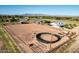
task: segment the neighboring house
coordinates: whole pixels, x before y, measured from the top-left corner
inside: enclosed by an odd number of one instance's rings
[[[27,24],[28,19],[24,18],[21,18],[20,21],[21,24]]]
[[[62,22],[53,22],[49,24],[49,25],[57,28],[65,26],[64,25],[64,23]]]

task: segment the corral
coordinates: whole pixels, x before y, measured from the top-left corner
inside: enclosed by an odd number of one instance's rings
[[[26,52],[29,53],[27,52],[32,53],[33,52],[38,53],[42,53],[49,52],[54,49],[62,45],[68,41],[69,39],[70,41],[70,35],[71,37],[73,33],[71,33],[68,31],[62,29],[58,29],[45,26],[45,25],[31,24],[17,24],[13,25],[8,25],[4,26],[4,27],[14,39],[17,44],[18,48],[19,46],[22,52]]]

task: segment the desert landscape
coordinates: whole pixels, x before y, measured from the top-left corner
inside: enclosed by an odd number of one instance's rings
[[[33,53],[33,52],[37,53],[41,53],[50,52],[59,47],[66,43],[70,40],[78,36],[79,34],[78,34],[72,30],[73,31],[68,30],[64,30],[59,28],[49,27],[45,25],[36,24],[32,23],[34,24],[22,24],[8,25],[4,26],[4,27],[9,33],[17,44],[17,47],[19,47],[21,52]],[[41,33],[41,34],[38,38],[37,35],[39,34]],[[40,37],[42,38],[39,38]]]
[[[11,45],[13,44],[14,48],[10,48],[12,49],[11,51],[8,52],[11,52],[13,50],[14,52],[15,52],[19,51],[17,52],[32,53],[46,53],[51,52],[49,53],[55,52],[53,53],[58,52],[56,53],[61,52],[74,52],[78,50],[77,48],[73,49],[78,43],[79,42],[75,42],[75,44],[72,44],[72,46],[71,43],[78,40],[79,34],[78,29],[79,27],[74,27],[73,26],[76,26],[79,24],[75,25],[73,24],[72,26],[74,28],[71,28],[66,26],[65,24],[66,27],[57,26],[57,25],[52,25],[54,24],[56,21],[58,25],[63,24],[64,23],[57,21],[59,20],[55,21],[56,20],[52,21],[54,22],[54,23],[49,23],[49,22],[53,22],[51,21],[45,23],[44,21],[48,21],[46,20],[41,20],[43,21],[37,20],[33,21],[31,17],[30,22],[29,20],[25,21],[17,22],[3,22],[1,26],[5,33],[7,32],[6,36],[4,35],[6,38],[8,33],[8,37],[10,41],[11,39],[11,42],[13,42]],[[5,46],[5,44],[2,43],[0,44]],[[71,46],[72,47],[66,48],[68,46],[70,46],[70,45],[71,45]],[[70,26],[72,25],[68,25]],[[27,17],[26,18],[27,20]]]
[[[8,5],[8,9],[4,8],[3,7],[5,7],[4,5],[2,8],[1,6],[0,9],[1,7],[3,12],[4,11],[6,10],[8,11],[9,8],[10,8],[10,10],[13,10],[13,11],[18,8],[21,11],[18,11],[18,13],[22,12],[22,14],[17,14],[15,11],[16,14],[13,13],[10,11],[6,14],[5,14],[6,12],[1,14],[0,15],[0,53],[79,53],[79,45],[78,47],[79,43],[79,16],[77,15],[71,14],[75,11],[71,11],[72,8],[72,10],[74,9],[70,6],[55,6],[54,8],[54,6],[39,6],[42,8],[40,8],[33,6],[27,6],[29,7],[24,6],[18,7],[20,6],[16,6],[17,8],[9,6]],[[26,10],[29,12],[28,8],[32,8],[30,12],[32,13],[25,13],[25,14],[23,13],[25,12],[21,10]],[[39,12],[41,10],[42,13],[34,13],[32,11],[36,12],[36,10]],[[68,13],[63,14],[62,11],[64,12],[64,10]],[[59,8],[60,7],[61,9],[62,10],[58,10]],[[65,9],[67,9],[68,7],[68,11],[66,10]],[[41,9],[43,8],[45,7],[45,9]],[[57,8],[54,10],[55,7]],[[63,9],[65,7],[67,8]],[[56,13],[54,13],[55,10]],[[70,13],[68,12],[69,10],[70,12]],[[44,14],[41,14],[43,13],[44,11]],[[73,7],[75,8],[74,5]],[[77,10],[76,8],[75,10]],[[11,14],[9,13],[11,12]],[[57,10],[57,13],[56,11]],[[61,14],[60,12],[61,11]],[[49,14],[46,14],[47,13]]]

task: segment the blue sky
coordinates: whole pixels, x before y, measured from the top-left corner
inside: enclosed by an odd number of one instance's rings
[[[0,14],[9,14],[14,15],[15,14],[19,15],[20,14],[25,14],[27,13],[30,14],[28,13],[33,14],[41,14],[54,15],[65,15],[69,16],[67,15],[72,16],[79,16],[79,5],[0,5]]]

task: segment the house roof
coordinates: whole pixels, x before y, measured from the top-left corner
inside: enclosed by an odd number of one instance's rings
[[[52,22],[54,23],[50,23],[50,25],[57,26],[64,26],[64,23],[62,22]]]

